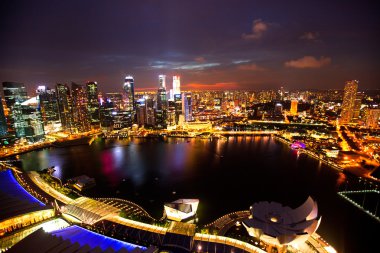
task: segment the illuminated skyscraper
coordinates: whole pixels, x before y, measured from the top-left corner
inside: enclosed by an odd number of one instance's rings
[[[166,91],[166,75],[159,75],[159,88],[164,88]]]
[[[96,129],[100,127],[99,114],[99,110],[98,91],[97,82],[87,82],[86,84],[87,98],[88,101],[87,108],[89,112],[91,127],[92,128]]]
[[[184,119],[186,122],[191,121],[192,121],[192,94],[189,92],[186,92],[182,93],[182,114],[184,115]]]
[[[58,106],[59,114],[63,130],[70,132],[72,132],[72,114],[71,101],[70,90],[67,84],[57,84],[56,87]]]
[[[7,133],[7,122],[5,117],[3,103],[2,104],[2,99],[0,96],[0,136],[5,136]]]
[[[178,94],[181,94],[180,85],[180,76],[173,76],[173,94],[174,96]]]
[[[74,132],[85,132],[91,130],[90,120],[90,116],[88,110],[88,104],[87,95],[85,89],[82,85],[74,83],[71,84],[72,98],[72,106],[73,124]]]
[[[291,103],[290,114],[293,115],[297,115],[298,107],[298,101],[296,100],[292,100]]]
[[[3,87],[4,97],[6,105],[6,106],[9,110],[7,121],[8,133],[11,134],[16,134],[16,128],[15,124],[17,120],[22,118],[21,106],[20,106],[22,102],[26,101],[28,99],[26,89],[24,84],[22,83],[10,82],[4,82],[2,83]]]
[[[367,114],[365,124],[366,127],[373,129],[379,128],[380,113],[380,109],[375,108],[371,108],[367,110]]]
[[[44,136],[44,129],[43,122],[40,110],[40,106],[37,97],[33,97],[21,103],[20,108],[21,108],[19,117],[15,123],[16,133],[16,137],[25,137],[28,141],[33,142],[41,140]]]
[[[59,114],[57,98],[56,93],[54,89],[50,89],[44,86],[38,86],[37,90],[36,91],[42,117],[42,118],[44,125],[44,129],[46,133],[56,130],[60,130],[61,124]]]
[[[158,128],[166,128],[167,126],[168,103],[165,85],[165,76],[160,74],[159,79],[159,88],[157,92],[157,103],[155,115],[155,119],[156,119],[155,123]]]
[[[353,114],[351,122],[357,123],[360,117],[360,113],[362,101],[364,97],[364,92],[357,92],[357,95],[356,93],[353,109]]]
[[[343,102],[342,105],[341,118],[340,120],[341,124],[346,124],[351,122],[353,118],[355,105],[355,101],[358,87],[358,81],[356,80],[352,80],[346,82],[344,90]]]
[[[125,77],[125,81],[123,87],[126,97],[126,110],[131,112],[135,112],[135,108],[134,93],[134,80],[133,76],[129,75]]]

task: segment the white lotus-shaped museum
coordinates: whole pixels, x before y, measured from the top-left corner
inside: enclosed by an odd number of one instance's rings
[[[304,204],[295,209],[283,205],[275,202],[260,202],[256,203],[251,206],[251,217],[243,222],[244,227],[245,227],[250,235],[258,238],[268,244],[275,245],[296,245],[302,243],[308,239],[308,237],[316,231],[321,221],[321,217],[318,217],[318,210],[316,202],[310,197],[308,197]]]

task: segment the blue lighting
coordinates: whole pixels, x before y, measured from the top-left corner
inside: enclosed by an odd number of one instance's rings
[[[0,172],[0,187],[1,185],[0,191],[3,192],[3,193],[21,200],[28,200],[28,201],[33,203],[37,203],[41,206],[45,206],[45,204],[33,196],[20,185],[14,177],[10,169],[6,171],[4,171]]]
[[[139,248],[143,250],[147,248],[115,239],[93,232],[85,229],[75,225],[60,230],[54,231],[50,233],[58,237],[62,237],[64,240],[69,239],[73,243],[77,242],[82,246],[88,244],[92,249],[99,246],[103,251],[107,250],[110,247],[116,252],[123,248],[128,249],[126,250],[131,251],[136,248]]]

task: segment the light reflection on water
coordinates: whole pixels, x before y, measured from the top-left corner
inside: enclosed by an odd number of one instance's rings
[[[162,204],[180,198],[200,198],[199,221],[205,223],[232,211],[248,209],[253,202],[265,200],[281,202],[294,207],[304,202],[307,196],[311,195],[316,199],[324,220],[328,220],[345,210],[331,208],[337,200],[334,196],[336,188],[345,180],[343,176],[303,154],[298,155],[285,144],[279,143],[270,137],[246,136],[245,137],[230,137],[226,140],[220,139],[182,139],[168,138],[164,141],[153,139],[143,139],[105,140],[94,142],[90,145],[34,151],[20,156],[25,170],[32,170],[54,166],[58,169],[54,175],[64,180],[84,174],[96,179],[97,186],[91,194],[99,196],[108,196],[125,198],[134,201],[143,206],[156,217],[162,216]],[[329,233],[344,234],[341,228],[327,224],[322,221],[321,233],[329,239]]]

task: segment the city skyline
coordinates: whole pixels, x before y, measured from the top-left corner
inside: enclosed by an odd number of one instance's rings
[[[97,81],[101,90],[108,92],[121,89],[123,77],[131,73],[136,79],[136,89],[157,88],[157,75],[162,74],[169,76],[180,75],[182,89],[243,89],[250,90],[273,89],[283,86],[290,90],[302,88],[339,89],[346,80],[359,79],[361,89],[375,89],[380,76],[376,70],[379,66],[375,51],[378,42],[379,18],[370,2],[340,4],[336,1],[325,4],[315,1],[306,3],[298,1],[287,3],[274,1],[263,3],[252,1],[242,1],[235,3],[225,1],[209,2],[192,1],[179,4],[174,1],[162,1],[158,3],[116,2],[111,5],[83,1],[58,3],[50,2],[32,2],[2,3],[2,10],[0,31],[2,35],[0,69],[1,81],[11,81],[25,83],[29,91],[40,85],[53,86],[57,83],[85,83],[90,80]],[[131,9],[134,15],[127,15]]]

